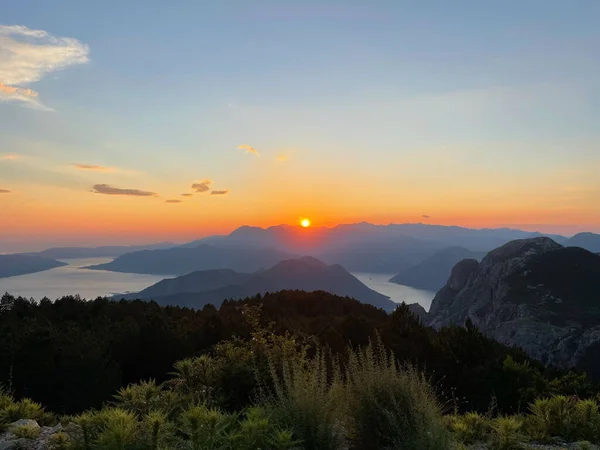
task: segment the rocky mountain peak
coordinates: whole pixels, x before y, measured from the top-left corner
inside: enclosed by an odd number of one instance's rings
[[[437,328],[453,324],[462,325],[468,319],[485,334],[505,344],[520,346],[533,357],[545,363],[567,368],[575,366],[588,370],[589,352],[596,346],[600,346],[600,305],[598,301],[600,289],[600,257],[584,249],[563,247],[545,236],[535,238],[512,241],[488,253],[481,263],[471,260],[463,260],[455,266],[447,283],[436,295],[427,318],[428,324]]]
[[[526,261],[533,256],[550,251],[562,248],[562,246],[551,239],[547,237],[537,237],[535,238],[513,240],[504,245],[489,252],[483,259],[481,263],[483,269],[484,269],[496,264],[503,263],[513,260],[517,263]]]

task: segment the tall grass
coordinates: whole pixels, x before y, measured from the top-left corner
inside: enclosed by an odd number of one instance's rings
[[[442,420],[441,407],[431,386],[422,373],[410,366],[399,367],[392,353],[387,351],[379,340],[361,349],[350,351],[347,365],[345,391],[349,417],[353,428],[353,446],[358,449],[395,448],[410,450],[438,450],[447,449],[449,445],[449,437]]]
[[[263,391],[262,399],[270,417],[274,423],[284,428],[292,430],[305,450],[335,450],[343,448],[345,439],[344,408],[344,391],[339,369],[335,361],[329,369],[325,352],[319,350],[313,358],[309,358],[303,353],[284,359],[280,365],[271,359],[270,364],[272,387],[270,394]]]

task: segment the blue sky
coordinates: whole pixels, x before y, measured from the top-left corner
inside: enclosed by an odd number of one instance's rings
[[[12,191],[0,199],[16,218],[0,239],[23,238],[17,222],[54,207],[80,218],[97,211],[136,209],[143,221],[173,213],[184,226],[164,226],[186,237],[246,223],[262,224],[293,220],[300,215],[314,215],[323,225],[362,219],[380,222],[415,220],[425,213],[438,222],[477,226],[516,224],[559,231],[600,230],[600,145],[600,26],[600,2],[592,1],[423,1],[330,2],[296,1],[78,1],[5,0],[0,25],[46,31],[48,36],[33,45],[47,45],[50,39],[73,38],[62,46],[86,53],[63,57],[64,68],[41,70],[37,82],[0,70],[9,81],[0,98],[0,155],[15,157],[0,161],[0,189]],[[172,199],[202,179],[210,179],[214,190],[229,190],[216,204],[165,205],[139,198],[131,199],[89,193],[91,185],[103,184],[158,193],[160,199]],[[71,169],[73,163],[115,168],[111,173]],[[241,144],[253,145],[260,157],[236,149]],[[4,38],[23,42],[24,36],[12,34]],[[35,98],[16,88],[36,91]]]

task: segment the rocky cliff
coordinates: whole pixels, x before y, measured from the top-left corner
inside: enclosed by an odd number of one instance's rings
[[[486,334],[505,344],[520,346],[533,357],[545,363],[565,368],[576,367],[588,370],[592,375],[600,375],[600,365],[593,356],[600,348],[600,259],[598,255],[577,247],[565,248],[547,237],[512,241],[488,253],[479,264],[476,260],[463,260],[455,266],[447,283],[437,294],[433,301],[428,317],[428,323],[436,328],[451,324],[463,325],[468,318]]]

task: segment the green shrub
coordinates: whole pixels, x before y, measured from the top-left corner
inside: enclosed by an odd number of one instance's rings
[[[301,441],[294,439],[294,433],[288,430],[275,430],[269,440],[269,445],[271,450],[301,450]]]
[[[93,440],[94,440],[98,432],[99,424],[96,413],[90,411],[88,412],[84,412],[72,418],[72,422],[80,427],[82,434],[76,437],[76,444],[78,448],[82,448],[85,450],[91,449]]]
[[[574,419],[573,423],[574,429],[574,435],[579,439],[595,442],[600,442],[600,413],[598,405],[594,400],[588,399],[590,400],[579,400],[575,405]]]
[[[139,417],[145,416],[151,411],[156,410],[160,395],[160,391],[154,380],[140,382],[135,384],[131,384],[119,390],[115,397],[116,402],[119,408],[125,409],[135,414]]]
[[[267,446],[269,441],[271,428],[268,417],[262,408],[254,407],[247,410],[245,417],[239,424],[238,432],[234,435],[235,448],[241,450],[254,450],[258,448],[263,448]]]
[[[449,436],[443,425],[441,408],[430,384],[420,372],[409,366],[402,368],[397,367],[394,356],[384,348],[381,343],[370,344],[363,348],[349,353],[346,375],[346,388],[345,393],[353,428],[355,446],[362,449],[383,448],[396,448],[420,450],[431,449],[447,449]]]
[[[237,420],[237,416],[223,413],[219,410],[202,406],[192,406],[181,414],[181,430],[185,437],[185,447],[194,450],[208,450],[224,448],[232,439],[233,433]]]
[[[141,430],[141,439],[144,443],[145,447],[150,450],[156,450],[167,446],[173,441],[174,428],[173,424],[169,422],[165,413],[158,411],[152,411],[144,417],[140,425]]]
[[[447,416],[446,419],[448,426],[447,426],[452,432],[457,441],[466,444],[472,444],[479,441],[485,441],[487,438],[491,430],[491,426],[490,421],[487,417],[476,412],[470,412],[460,416]]]
[[[302,447],[308,450],[335,450],[343,447],[345,435],[343,386],[337,365],[332,362],[333,368],[329,370],[324,352],[320,351],[312,358],[308,358],[302,353],[280,358],[281,354],[269,355],[269,361],[272,386],[272,392],[263,392],[262,401],[272,422],[284,429],[293,430],[295,435],[302,443]]]
[[[100,429],[95,444],[95,448],[110,450],[124,450],[133,448],[136,444],[137,424],[137,420],[135,416],[132,412],[116,408],[107,408],[100,411],[96,416],[96,418],[100,424]]]
[[[38,426],[28,425],[23,425],[11,429],[11,431],[16,438],[33,439],[39,438],[40,433],[40,429]]]
[[[73,448],[73,444],[68,434],[63,432],[59,432],[50,436],[48,440],[48,450],[69,450]]]
[[[576,400],[572,398],[564,396],[556,396],[549,398],[536,399],[530,406],[531,418],[530,422],[531,434],[535,437],[543,439],[548,439],[552,437],[559,436],[568,440],[574,437],[574,424],[575,406]]]
[[[44,416],[44,410],[41,405],[25,397],[24,399],[16,403],[9,403],[5,405],[5,407],[0,410],[0,425],[6,425],[21,419],[31,419],[36,420]]]
[[[522,448],[521,444],[524,439],[523,430],[523,419],[519,416],[507,416],[495,418],[492,422],[492,447],[497,450],[514,450]]]

